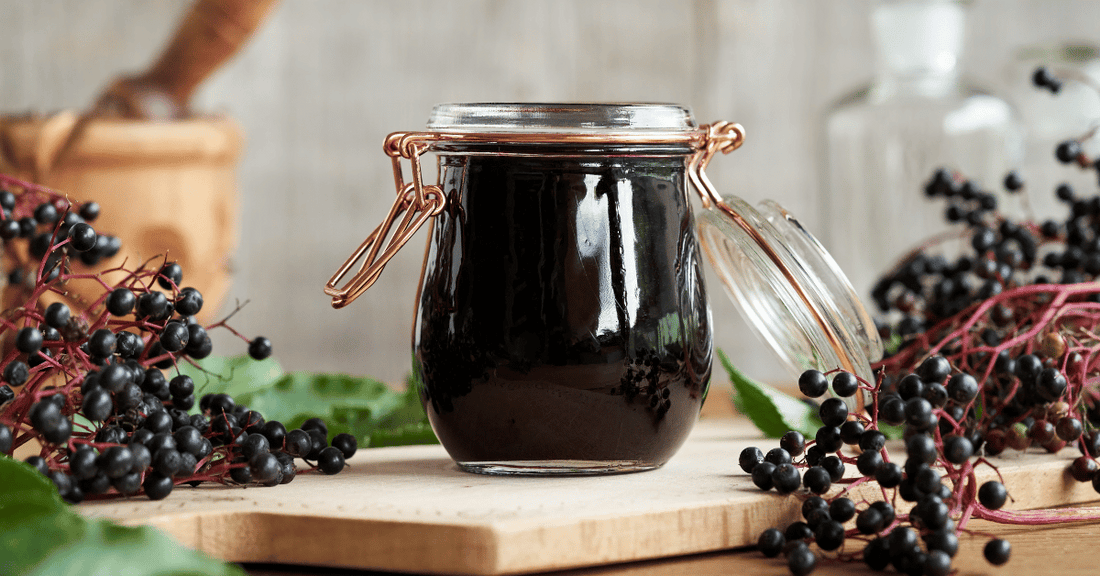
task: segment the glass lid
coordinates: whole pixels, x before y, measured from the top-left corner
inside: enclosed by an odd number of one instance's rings
[[[704,211],[699,220],[700,237],[704,250],[730,296],[755,332],[774,349],[795,375],[810,367],[824,372],[839,368],[852,372],[868,382],[874,382],[870,363],[881,358],[883,347],[875,326],[846,277],[832,258],[809,232],[788,212],[776,203],[767,200],[754,208],[738,197],[723,197],[723,203]]]
[[[558,133],[663,133],[693,131],[699,129],[689,108],[673,104],[647,103],[448,103],[434,106],[427,125],[429,131],[461,132]]]

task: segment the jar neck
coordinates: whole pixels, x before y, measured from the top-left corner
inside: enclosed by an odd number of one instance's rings
[[[965,27],[965,10],[958,2],[950,0],[879,0],[872,14],[871,21],[876,47],[876,77],[884,90],[933,95],[949,91],[957,86],[959,77],[957,65],[962,52]]]

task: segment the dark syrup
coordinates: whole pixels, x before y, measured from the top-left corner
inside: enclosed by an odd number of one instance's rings
[[[422,383],[421,396],[436,434],[457,462],[515,462],[537,460],[624,461],[653,466],[663,464],[682,445],[696,420],[709,384],[712,354],[711,326],[691,213],[684,193],[684,156],[505,157],[500,156],[442,155],[441,179],[450,199],[446,211],[435,219],[421,290],[414,337],[415,366]]]

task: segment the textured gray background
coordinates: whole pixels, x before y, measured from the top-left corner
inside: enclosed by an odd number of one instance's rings
[[[421,129],[433,104],[445,101],[667,101],[691,105],[700,121],[727,119],[746,125],[749,144],[733,155],[715,160],[709,174],[719,187],[753,202],[772,197],[800,215],[811,230],[830,224],[820,221],[816,165],[820,118],[830,101],[871,77],[872,59],[866,0],[604,1],[422,1],[286,0],[244,52],[209,81],[198,98],[201,110],[227,112],[242,123],[249,143],[240,168],[242,235],[231,296],[252,301],[233,323],[246,333],[270,335],[286,368],[343,371],[398,382],[408,370],[410,324],[422,253],[419,238],[388,267],[378,285],[348,309],[333,311],[320,288],[387,210],[392,192],[391,171],[380,144],[389,131]],[[146,66],[160,49],[188,4],[176,1],[48,0],[0,0],[0,112],[86,107],[114,74]],[[1007,91],[1011,89],[1014,53],[1025,44],[1065,40],[1100,41],[1100,1],[984,0],[971,6],[965,69],[985,85]],[[712,280],[718,345],[753,374],[772,381],[785,375],[749,333]],[[221,346],[221,353],[236,353],[239,347]]]

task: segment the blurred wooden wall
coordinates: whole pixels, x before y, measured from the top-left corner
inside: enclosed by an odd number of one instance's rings
[[[433,104],[445,101],[666,101],[692,105],[699,121],[725,119],[744,123],[750,136],[744,149],[714,162],[709,173],[719,187],[753,202],[772,197],[800,215],[810,229],[820,229],[816,152],[821,113],[833,99],[869,78],[872,64],[866,0],[523,1],[379,0],[287,0],[243,53],[209,82],[198,98],[201,110],[231,114],[243,125],[249,142],[240,170],[243,232],[232,297],[251,302],[233,321],[238,330],[271,337],[285,368],[365,373],[396,383],[408,370],[413,297],[421,264],[421,240],[416,240],[387,269],[375,288],[349,308],[335,312],[320,288],[387,210],[393,192],[389,162],[380,149],[389,131],[421,129]],[[168,0],[0,0],[0,112],[44,111],[86,107],[110,77],[145,66],[168,38],[188,3]],[[1007,90],[1013,53],[1025,44],[1063,40],[1100,41],[1100,2],[1060,0],[985,0],[972,3],[965,69],[987,86]],[[718,345],[752,374],[771,381],[786,377],[712,281]],[[244,351],[239,343],[222,338],[215,351],[226,354]]]

